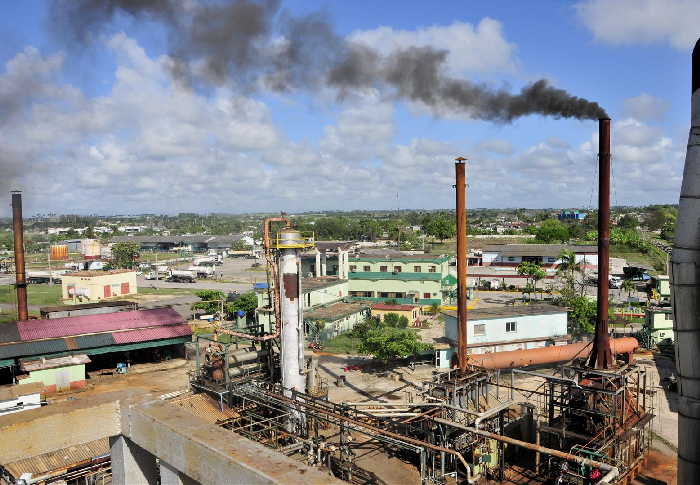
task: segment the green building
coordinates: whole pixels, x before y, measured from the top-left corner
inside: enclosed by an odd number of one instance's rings
[[[648,308],[645,313],[644,329],[650,336],[651,344],[656,345],[660,342],[666,339],[671,339],[672,342],[675,342],[675,337],[673,327],[673,313],[671,308]]]
[[[392,300],[400,304],[412,304],[417,303],[423,305],[442,304],[448,302],[450,295],[456,288],[456,280],[449,272],[449,255],[412,254],[398,251],[384,250],[376,250],[370,253],[363,253],[349,257],[349,293],[353,298],[377,302],[384,302]]]

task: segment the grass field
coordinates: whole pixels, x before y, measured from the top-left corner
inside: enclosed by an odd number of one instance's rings
[[[323,351],[331,353],[348,354],[357,354],[360,343],[360,339],[351,337],[348,333],[338,335],[338,336],[323,343]]]
[[[611,257],[620,258],[624,258],[629,265],[639,265],[656,269],[652,273],[657,272],[661,274],[665,274],[665,267],[666,263],[665,256],[656,252],[648,254],[644,254],[636,250],[624,246],[612,245],[610,247]]]
[[[46,284],[34,285],[27,285],[28,305],[37,305],[44,306],[61,304],[61,285],[50,285]],[[0,286],[0,303],[16,303],[16,295],[14,287],[10,285]]]

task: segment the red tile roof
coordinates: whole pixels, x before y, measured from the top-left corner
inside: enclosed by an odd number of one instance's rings
[[[399,304],[393,304],[377,303],[370,307],[374,310],[384,310],[405,311],[411,311],[418,306],[417,305]]]
[[[123,344],[178,337],[191,335],[192,333],[190,326],[186,324],[181,325],[174,325],[155,328],[131,330],[133,331],[116,332],[112,334],[115,344]]]
[[[17,326],[20,337],[23,341],[30,340],[63,337],[94,333],[158,326],[176,325],[184,322],[183,318],[172,308],[160,308],[159,309],[128,311],[105,314],[88,315],[51,319],[18,321]]]

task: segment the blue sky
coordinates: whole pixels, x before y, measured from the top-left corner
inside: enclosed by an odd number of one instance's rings
[[[474,120],[463,114],[435,112],[420,103],[392,98],[380,87],[338,100],[338,93],[326,87],[281,94],[264,89],[242,91],[233,82],[190,93],[174,84],[167,68],[169,48],[163,26],[120,16],[87,44],[73,45],[58,33],[48,13],[50,1],[29,0],[5,4],[0,19],[0,95],[20,102],[0,136],[4,186],[23,188],[28,211],[69,213],[294,211],[324,209],[394,208],[398,191],[402,207],[434,209],[453,206],[451,159],[460,154],[470,158],[470,207],[586,207],[595,184],[596,122],[561,120],[532,115],[504,124]],[[516,91],[541,77],[574,95],[599,102],[613,118],[614,204],[672,203],[677,202],[689,116],[690,52],[700,30],[691,20],[700,16],[700,5],[688,0],[584,0],[577,2],[546,1],[460,2],[282,2],[281,10],[293,16],[322,11],[338,35],[386,54],[400,48],[428,46],[448,51],[446,69],[450,75]]]

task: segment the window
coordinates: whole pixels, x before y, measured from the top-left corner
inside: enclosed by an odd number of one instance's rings
[[[548,262],[556,262],[556,258],[554,257],[548,257],[547,260],[548,258]]]
[[[514,322],[506,322],[506,332],[515,332],[517,331],[517,327],[516,322],[512,321]]]
[[[436,271],[436,266],[430,266],[428,270],[431,273],[435,273]]]
[[[484,324],[477,324],[473,326],[474,330],[474,335],[477,336],[484,336],[486,333],[486,325]]]
[[[397,273],[400,273],[402,270],[401,266],[394,266],[394,270],[393,271]]]
[[[363,271],[365,272],[369,272],[371,271],[371,267],[368,265],[364,265],[363,267]]]
[[[515,261],[515,257],[508,257],[508,261],[513,262]]]
[[[431,297],[431,294],[428,292],[424,293],[423,294],[423,298],[427,299]]]
[[[380,292],[380,297],[383,298],[387,298],[389,297],[389,293],[387,292]]]
[[[666,313],[665,316],[665,320],[673,320],[673,314],[671,313]]]
[[[414,272],[418,273],[422,272],[422,270],[421,266],[414,266]]]
[[[356,272],[356,265],[351,265],[349,266],[350,272]]]
[[[380,266],[380,272],[388,272],[388,266]]]

